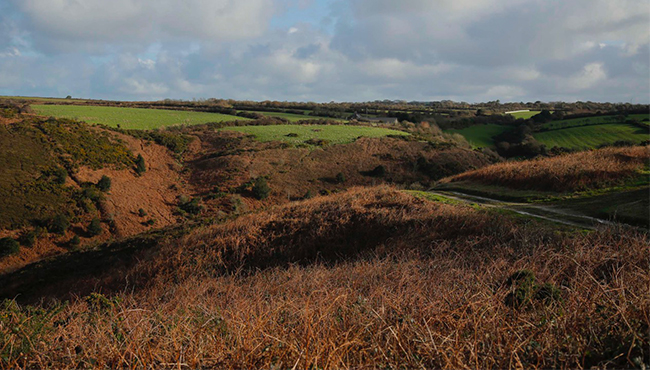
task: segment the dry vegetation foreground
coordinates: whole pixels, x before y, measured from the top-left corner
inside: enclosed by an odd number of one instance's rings
[[[638,146],[637,147],[611,148],[574,153],[551,158],[543,158],[526,161],[500,163],[457,175],[444,180],[443,182],[453,182],[464,181],[477,182],[489,185],[505,186],[510,188],[562,192],[570,192],[622,184],[626,180],[639,175],[639,172],[650,165],[650,146]]]
[[[477,208],[426,201],[387,187],[355,188],[344,193],[295,203],[221,224],[196,229],[183,237],[172,238],[137,254],[124,272],[83,277],[89,286],[104,293],[73,299],[70,303],[42,305],[36,308],[6,300],[0,314],[0,363],[2,367],[72,368],[87,367],[188,368],[205,367],[234,368],[524,368],[634,367],[649,362],[648,335],[650,311],[647,233],[611,228],[587,234],[560,232],[545,225],[519,221]],[[22,291],[19,286],[12,291],[1,289],[1,296],[15,296]],[[56,282],[44,281],[41,290],[56,286]],[[20,273],[8,278],[21,279]]]

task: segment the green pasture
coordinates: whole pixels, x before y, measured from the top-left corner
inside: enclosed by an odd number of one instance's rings
[[[545,124],[541,127],[550,130],[561,129],[580,126],[590,125],[611,124],[620,123],[618,116],[611,115],[607,116],[601,116],[580,118],[563,120],[553,121]],[[650,114],[634,114],[626,117],[622,120],[636,120],[641,121],[650,118]]]
[[[188,125],[239,120],[248,120],[245,118],[216,113],[154,109],[115,107],[85,106],[77,105],[31,105],[35,112],[41,115],[75,119],[86,122],[106,125],[112,127],[120,127],[126,129],[153,129],[180,124]]]
[[[310,140],[315,139],[325,140],[331,144],[340,144],[349,143],[360,137],[384,137],[390,135],[400,135],[405,136],[409,134],[401,131],[388,129],[358,126],[336,125],[270,125],[268,126],[238,126],[221,128],[220,130],[231,131],[235,131],[247,134],[254,135],[256,139],[263,142],[278,141],[294,144],[302,144]]]
[[[531,111],[527,112],[523,112],[509,113],[511,115],[515,118],[518,119],[528,119],[542,112],[540,111]]]
[[[252,112],[261,114],[267,116],[272,117],[283,118],[288,120],[291,122],[296,122],[304,120],[319,120],[324,119],[341,122],[345,120],[333,118],[325,117],[311,116],[307,114],[302,115],[291,113],[276,112],[256,111],[246,111],[248,112]]]
[[[513,127],[493,124],[489,124],[485,125],[477,125],[462,129],[457,130],[455,129],[444,131],[448,133],[455,133],[460,134],[465,137],[470,144],[475,148],[484,147],[493,147],[494,143],[492,138],[502,133],[513,129]]]
[[[533,135],[536,140],[550,148],[555,146],[579,150],[595,148],[605,144],[611,144],[618,141],[629,141],[639,143],[646,140],[650,140],[650,135],[648,131],[633,125],[612,123],[614,124],[606,124],[575,127],[536,133]]]

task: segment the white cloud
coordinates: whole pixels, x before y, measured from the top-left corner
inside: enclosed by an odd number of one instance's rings
[[[363,0],[335,1],[331,14],[321,14],[333,27],[297,19],[291,7],[301,7],[300,15],[317,3],[312,0],[86,0],[11,0],[18,15],[8,17],[0,3],[0,94],[27,93],[125,99],[216,97],[246,99],[308,100],[319,101],[342,100],[353,101],[383,99],[429,100],[452,99],[469,101],[510,100],[649,100],[647,82],[650,78],[650,3],[646,0],[408,0]],[[271,22],[275,14],[289,14],[280,22]]]
[[[565,89],[570,91],[577,90],[582,90],[587,89],[594,86],[598,83],[606,79],[607,75],[605,71],[603,63],[591,63],[586,65],[580,73],[572,77],[566,81]]]
[[[273,0],[110,0],[14,0],[17,8],[21,10],[34,30],[41,47],[59,48],[65,51],[78,50],[82,42],[89,48],[94,45],[93,51],[100,52],[108,45],[149,43],[163,39],[195,39],[213,42],[218,42],[247,39],[257,37],[263,34],[273,13]]]

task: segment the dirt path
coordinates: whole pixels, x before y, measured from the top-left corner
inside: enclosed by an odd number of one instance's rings
[[[595,229],[599,226],[604,225],[611,225],[615,224],[609,221],[588,216],[572,211],[561,209],[552,205],[544,205],[524,203],[509,202],[486,197],[467,194],[456,191],[443,191],[429,190],[430,193],[453,199],[459,201],[479,204],[486,207],[490,207],[506,209],[522,215],[541,219],[566,225],[575,226],[590,229]]]

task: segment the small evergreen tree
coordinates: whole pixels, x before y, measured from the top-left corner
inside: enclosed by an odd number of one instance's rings
[[[346,178],[344,174],[341,172],[339,172],[336,176],[335,178],[337,183],[341,184],[346,182]]]
[[[110,178],[108,176],[104,175],[103,175],[99,181],[97,182],[97,186],[102,192],[106,192],[110,190],[112,182]]]
[[[61,185],[65,184],[68,174],[66,170],[63,168],[59,167],[54,170],[54,173],[55,183]]]
[[[88,233],[92,236],[97,236],[97,235],[101,234],[102,230],[101,224],[99,219],[97,218],[93,218],[89,225],[87,229]]]
[[[70,226],[70,223],[66,216],[62,215],[56,215],[51,221],[49,227],[49,231],[54,233],[63,234],[65,233]]]
[[[79,237],[78,235],[74,235],[70,240],[68,243],[70,248],[75,248],[79,246],[81,242]]]
[[[266,199],[269,195],[271,190],[268,184],[266,179],[264,177],[260,177],[256,179],[252,189],[252,191],[255,197],[260,200]]]
[[[9,237],[5,237],[0,239],[0,257],[3,257],[11,255],[19,252],[20,248],[20,246],[18,242],[14,239]]]
[[[136,166],[136,172],[139,176],[140,175],[146,171],[146,167],[144,159],[141,154],[138,154],[138,155],[135,162]]]

